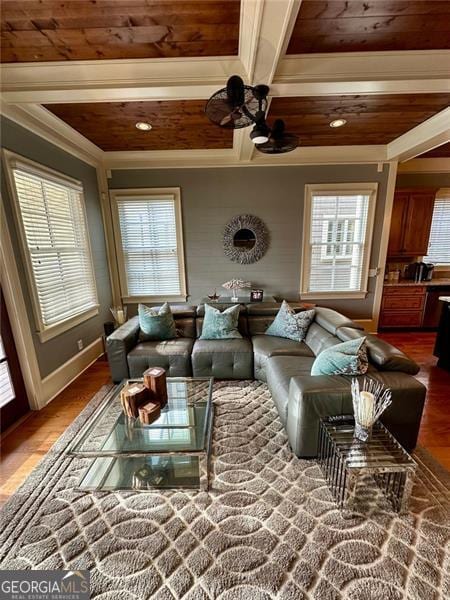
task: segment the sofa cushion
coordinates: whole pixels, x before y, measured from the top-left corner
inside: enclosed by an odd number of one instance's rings
[[[237,328],[240,310],[240,306],[238,305],[229,307],[222,311],[208,304],[205,304],[205,314],[203,323],[202,332],[200,339],[204,340],[241,338],[242,337]]]
[[[268,358],[266,366],[266,371],[267,383],[282,423],[286,425],[287,419],[287,415],[290,381],[292,377],[306,375],[309,377],[314,358],[309,356],[273,356]]]
[[[310,325],[305,341],[316,357],[324,350],[332,346],[340,343],[341,341],[338,337],[328,332],[315,322]]]
[[[266,332],[266,335],[271,335],[285,338],[300,342],[303,341],[306,336],[307,331],[314,317],[314,309],[297,313],[292,309],[286,301],[283,301],[274,321],[269,327]]]
[[[302,356],[315,357],[310,348],[303,342],[299,342],[279,337],[263,335],[256,335],[252,337],[254,357],[254,378],[266,382],[266,365],[268,357],[281,355],[290,356]]]
[[[140,333],[139,337],[141,341],[156,340],[167,340],[175,338],[177,336],[175,324],[169,304],[167,302],[160,308],[156,307],[148,307],[142,304],[138,304],[138,312],[140,329]]]
[[[248,338],[242,338],[240,339],[208,340],[196,339],[192,352],[192,363],[193,373],[195,377],[214,377],[220,379],[253,379],[253,350],[251,342]]]
[[[310,374],[314,376],[323,375],[349,375],[353,376],[366,374],[368,367],[367,351],[365,343],[365,337],[343,342],[321,352],[315,360]]]
[[[339,313],[329,308],[323,307],[316,307],[315,312],[315,322],[332,335],[337,335],[337,331],[339,327],[349,327],[360,330],[363,328],[350,319]]]
[[[192,374],[191,361],[191,356],[194,340],[190,338],[177,338],[172,340],[142,342],[136,345],[128,354],[127,358],[129,369],[130,377],[141,377],[144,371],[151,366],[157,366],[166,369],[168,376],[189,376]]]

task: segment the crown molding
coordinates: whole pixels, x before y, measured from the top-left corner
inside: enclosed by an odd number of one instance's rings
[[[51,143],[87,163],[96,167],[101,163],[103,155],[103,151],[83,136],[43,107],[38,105],[16,106],[8,104],[1,99],[0,102],[0,114],[22,126]]]

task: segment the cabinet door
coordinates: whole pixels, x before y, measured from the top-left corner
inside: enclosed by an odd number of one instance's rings
[[[396,192],[394,198],[388,247],[388,256],[394,256],[402,254],[403,249],[404,227],[408,209],[409,193],[404,193]]]
[[[402,253],[407,255],[422,256],[427,255],[429,238],[430,234],[435,195],[432,193],[410,193],[407,212],[407,216],[405,222]]]

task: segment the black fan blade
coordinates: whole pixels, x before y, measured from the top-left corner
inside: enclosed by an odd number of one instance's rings
[[[228,79],[226,87],[228,99],[232,107],[238,107],[243,105],[245,101],[245,92],[244,83],[241,77],[234,75]]]
[[[282,137],[284,133],[285,129],[285,124],[283,120],[281,119],[276,119],[274,123],[271,131],[271,135],[274,139],[278,139]]]

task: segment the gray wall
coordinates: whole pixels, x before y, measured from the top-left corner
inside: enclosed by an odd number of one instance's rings
[[[219,292],[221,284],[234,276],[251,281],[253,286],[263,288],[266,293],[281,295],[287,298],[298,299],[299,295],[304,197],[304,187],[306,183],[379,182],[379,188],[370,267],[377,267],[385,203],[388,166],[385,164],[383,173],[378,173],[376,165],[334,165],[330,166],[206,168],[190,169],[114,170],[109,181],[110,189],[150,187],[181,187],[185,251],[189,301],[196,303],[217,287]],[[270,248],[260,261],[252,265],[241,265],[232,262],[224,256],[222,245],[222,232],[227,221],[236,214],[253,213],[265,222],[270,232]],[[375,280],[370,278],[370,291],[367,298],[362,300],[320,301],[320,304],[334,307],[355,318],[371,318]]]
[[[56,369],[78,352],[77,340],[82,339],[85,347],[102,335],[104,320],[110,320],[111,292],[101,211],[97,184],[96,169],[9,120],[2,118],[2,147],[14,152],[81,181],[84,187],[88,225],[98,294],[100,306],[98,315],[42,344],[36,333],[36,325],[33,316],[29,290],[27,284],[14,221],[11,202],[2,167],[2,194],[10,232],[21,277],[21,285],[27,307],[41,376],[44,377]]]
[[[450,173],[398,173],[396,183],[396,187],[438,187],[436,188],[445,187],[450,187]]]

